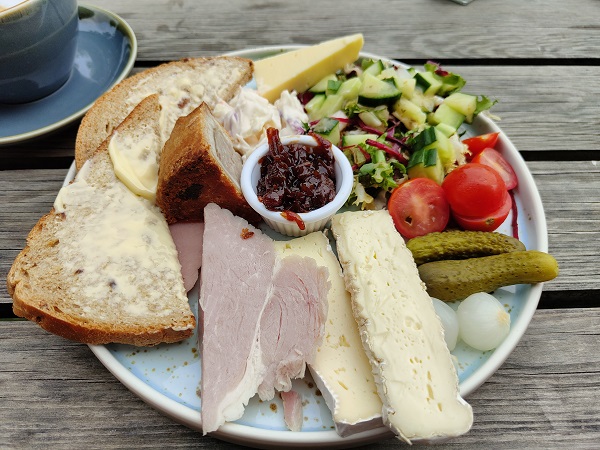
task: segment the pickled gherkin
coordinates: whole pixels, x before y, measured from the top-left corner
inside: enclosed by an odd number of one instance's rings
[[[407,246],[412,253],[415,263],[419,265],[433,261],[444,260],[454,260],[495,255],[509,252],[526,250],[525,245],[517,239],[506,235],[494,232],[450,230],[448,231],[431,233],[411,239],[407,242]]]
[[[425,284],[429,295],[444,301],[452,301],[461,300],[476,292],[491,292],[501,287],[517,284],[529,284],[548,281],[558,276],[559,271],[557,262],[551,255],[538,251],[530,250],[528,251],[516,251],[497,255],[459,260],[451,260],[435,261],[423,264],[418,267],[421,279]]]

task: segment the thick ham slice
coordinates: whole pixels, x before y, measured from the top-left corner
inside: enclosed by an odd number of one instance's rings
[[[203,327],[201,348],[202,378],[201,384],[202,398],[201,415],[204,434],[215,430],[226,421],[236,420],[240,418],[249,399],[254,396],[264,375],[264,369],[259,343],[259,323],[268,298],[275,260],[275,252],[272,240],[240,218],[214,204],[209,204],[204,211],[205,226],[202,263],[200,299]]]
[[[177,250],[185,289],[188,293],[194,286],[198,278],[202,260],[202,254],[204,226],[203,222],[180,222],[169,225],[169,229]]]
[[[306,360],[311,361],[322,338],[326,316],[328,285],[328,270],[318,266],[312,258],[292,257],[278,258],[273,241],[242,219],[211,203],[204,210],[205,225],[200,292],[200,307],[202,380],[201,384],[202,396],[201,414],[204,434],[215,430],[224,423],[240,418],[248,401],[258,392],[262,398],[273,398],[275,390],[286,391],[291,389],[291,379],[304,375]]]
[[[274,276],[270,300],[262,316],[260,326],[261,332],[260,341],[264,364],[267,368],[264,379],[257,391],[262,401],[272,400],[276,391],[286,392],[292,388],[292,379],[303,377],[306,365],[313,362],[317,347],[321,344],[327,313],[327,303],[322,300],[327,297],[329,286],[327,268],[316,264],[314,259],[295,255],[284,258]]]

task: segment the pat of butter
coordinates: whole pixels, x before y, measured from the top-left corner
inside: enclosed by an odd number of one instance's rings
[[[300,238],[287,241],[275,241],[276,249],[285,256],[294,255],[313,258],[317,264],[328,268],[331,286],[328,295],[328,313],[323,342],[317,351],[315,359],[309,369],[332,414],[336,430],[342,437],[382,426],[382,403],[379,397],[369,361],[362,346],[357,324],[353,316],[350,296],[345,287],[340,265],[332,251],[327,238],[322,232],[315,232]]]
[[[364,347],[370,360],[383,404],[384,423],[406,442],[436,440],[463,434],[471,428],[473,420],[472,408],[459,396],[457,374],[444,339],[442,326],[419,275],[412,256],[386,210],[347,212],[333,216],[332,227],[347,286],[352,295],[353,309],[358,322]]]
[[[256,61],[254,65],[254,75],[259,93],[272,103],[279,98],[283,90],[303,92],[327,75],[335,72],[357,59],[364,42],[362,34],[356,34],[324,42],[314,46],[304,48]]]
[[[129,190],[136,194],[154,202],[155,200],[158,181],[158,155],[160,150],[160,146],[157,136],[151,132],[135,138],[115,133],[109,142],[108,151],[113,164],[115,173],[121,182],[126,185]]]

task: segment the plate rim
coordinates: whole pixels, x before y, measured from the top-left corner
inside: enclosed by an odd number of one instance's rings
[[[97,98],[73,113],[57,121],[45,126],[21,133],[8,136],[0,137],[0,147],[12,144],[24,142],[47,134],[57,130],[71,123],[84,115],[91,107],[98,98],[124,79],[132,70],[137,56],[138,48],[137,39],[131,26],[123,18],[109,10],[93,5],[85,3],[78,3],[78,13],[80,17],[84,10],[101,13],[117,22],[117,28],[122,28],[124,38],[128,40],[131,47],[130,54],[124,67],[118,75],[104,91],[100,92]]]
[[[362,432],[343,438],[334,430],[307,432],[293,432],[286,430],[270,430],[231,422],[227,422],[209,435],[226,441],[246,445],[273,448],[283,445],[298,447],[308,445],[317,445],[322,448],[342,448],[375,442],[386,437],[393,437],[393,433],[384,426]],[[168,397],[150,387],[121,364],[105,345],[89,345],[90,349],[105,367],[126,387],[141,399],[173,420],[201,432],[201,413]],[[531,286],[525,305],[517,323],[513,325],[509,336],[478,369],[476,373],[460,384],[460,395],[466,398],[493,375],[512,353],[526,331],[537,308],[543,287],[543,282]],[[490,118],[480,113],[473,124],[480,128],[499,131],[503,142],[509,149],[510,160],[518,162],[519,188],[525,186],[527,193],[532,196],[530,213],[536,220],[534,227],[536,249],[547,252],[548,248],[547,226],[542,201],[532,174],[521,155],[504,131]],[[251,57],[252,55],[291,50],[306,47],[306,45],[279,45],[243,49],[222,54],[228,56]],[[361,51],[359,57],[377,58],[406,67],[412,67],[397,60]],[[74,162],[66,177],[75,175]]]

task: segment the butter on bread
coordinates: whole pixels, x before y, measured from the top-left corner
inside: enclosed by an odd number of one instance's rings
[[[186,115],[203,102],[212,107],[220,100],[229,101],[238,89],[253,78],[253,61],[244,58],[225,56],[201,58],[190,58],[163,64],[136,74],[126,79],[109,90],[98,99],[83,118],[77,134],[75,149],[76,166],[79,170],[100,145],[138,104],[149,95],[158,94],[162,109],[159,119],[161,140],[163,144],[167,140],[178,117]]]
[[[251,223],[257,223],[262,219],[247,203],[241,191],[239,183],[242,167],[242,158],[234,149],[230,136],[213,116],[207,104],[203,103],[188,115],[178,119],[169,140],[164,145],[160,160],[156,201],[169,223],[203,220],[204,207],[210,203],[214,203],[247,220]]]
[[[354,314],[360,330],[364,348],[370,360],[383,407],[383,421],[392,431],[407,442],[436,441],[465,433],[472,427],[473,415],[471,407],[459,395],[457,374],[443,336],[443,328],[419,275],[411,253],[395,228],[388,210],[347,212],[335,215],[332,219],[332,229],[336,242],[339,259],[343,269],[346,287],[351,294]]]
[[[134,194],[116,178],[108,151],[108,138],[84,165],[73,182],[61,190],[50,213],[41,218],[29,234],[26,246],[15,259],[7,278],[8,293],[13,297],[13,313],[37,323],[46,330],[69,339],[90,344],[121,343],[141,346],[180,341],[192,335],[196,324],[183,285],[177,253],[166,222],[159,209],[148,200]],[[127,135],[139,133],[159,133],[158,119],[161,109],[155,94],[142,101],[115,131]]]

